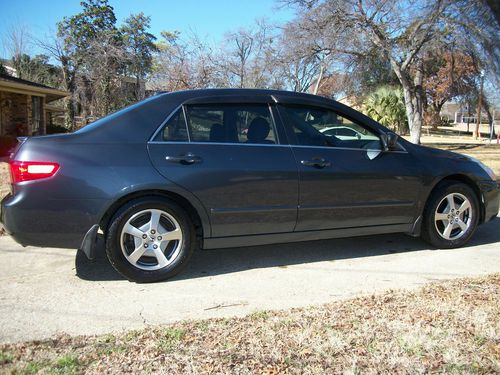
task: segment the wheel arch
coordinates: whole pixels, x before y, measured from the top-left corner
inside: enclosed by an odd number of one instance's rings
[[[197,208],[189,199],[178,193],[170,191],[158,189],[149,189],[132,192],[119,198],[110,205],[102,216],[99,222],[99,226],[104,233],[106,233],[113,217],[123,205],[132,200],[143,198],[164,198],[172,200],[183,208],[188,214],[192,220],[201,245],[205,234],[210,234],[210,225],[207,218],[202,213],[198,212],[203,208]]]
[[[443,177],[436,182],[433,187],[428,194],[425,203],[423,207],[422,214],[424,213],[429,201],[429,199],[436,190],[440,188],[444,184],[451,183],[455,182],[462,183],[470,187],[475,193],[479,203],[479,209],[480,213],[479,222],[480,223],[484,222],[485,212],[484,202],[482,196],[481,192],[478,185],[473,179],[468,176],[464,174],[454,174]]]

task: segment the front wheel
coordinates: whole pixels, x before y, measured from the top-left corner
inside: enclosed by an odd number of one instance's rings
[[[465,244],[472,236],[475,231],[479,221],[480,212],[478,199],[475,193],[469,186],[462,183],[445,183],[433,192],[424,211],[424,217],[422,237],[432,245],[438,248],[456,248]]]
[[[149,198],[132,201],[120,209],[113,218],[107,234],[106,251],[108,258],[115,269],[129,280],[139,282],[152,282],[164,280],[178,274],[187,263],[194,250],[196,243],[195,230],[187,213],[178,205],[174,202],[164,199]]]

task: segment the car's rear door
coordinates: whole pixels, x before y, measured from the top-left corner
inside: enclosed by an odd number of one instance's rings
[[[271,110],[272,102],[271,97],[248,98],[231,96],[231,98],[207,98],[186,103],[170,117],[149,143],[149,151],[153,164],[163,176],[191,192],[202,202],[210,216],[212,237],[219,237],[291,232],[296,225],[298,197],[298,170],[290,146],[286,144],[283,129],[277,129]]]
[[[380,136],[375,130],[353,121],[337,111],[327,108],[308,105],[287,105],[279,105],[281,116],[287,129],[299,170],[299,212],[296,231],[408,224],[414,220],[417,198],[422,185],[418,165],[410,154],[403,149],[397,151],[383,152]],[[350,127],[361,135],[357,137],[339,137],[323,134],[322,130],[336,127]]]

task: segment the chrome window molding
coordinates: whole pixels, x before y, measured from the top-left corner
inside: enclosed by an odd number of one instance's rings
[[[173,141],[149,141],[148,144],[174,144],[207,145],[216,145],[223,146],[221,145],[234,146],[251,146],[280,147],[285,147],[289,148],[292,145],[284,144],[270,144],[248,143],[225,142],[204,142],[192,141],[194,142],[182,141],[177,142]]]
[[[404,151],[400,150],[394,150],[386,151],[379,149],[373,149],[353,148],[345,147],[325,146],[319,146],[299,145],[291,145],[291,147],[304,148],[326,149],[335,150],[343,150],[364,151],[378,151],[386,153],[388,152],[391,153],[408,153],[405,148],[405,150]]]
[[[224,142],[192,142],[182,141],[178,142],[172,141],[151,141],[147,144],[169,144],[202,145],[234,146],[252,146],[277,147],[308,148],[321,149],[334,150],[357,151],[364,151],[362,152],[374,151],[396,153],[407,153],[407,151],[401,151],[397,150],[393,151],[383,151],[379,149],[362,149],[358,148],[336,147],[314,146],[299,145],[279,144],[266,144],[246,143]]]

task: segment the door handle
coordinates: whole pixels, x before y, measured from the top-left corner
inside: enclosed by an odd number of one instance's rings
[[[177,156],[166,156],[165,159],[170,162],[178,163],[186,165],[202,162],[202,158],[191,153],[186,153],[188,154]]]
[[[301,164],[305,166],[309,166],[317,168],[323,168],[331,166],[331,162],[323,158],[319,157],[316,157],[309,160],[301,160]]]

